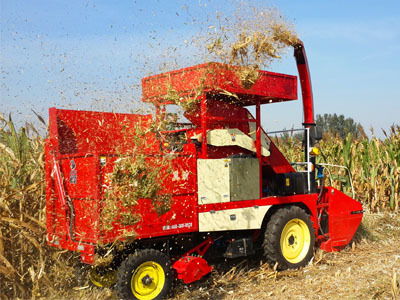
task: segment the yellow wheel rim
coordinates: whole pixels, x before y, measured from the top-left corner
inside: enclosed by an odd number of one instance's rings
[[[165,273],[161,265],[157,263],[152,261],[148,261],[140,265],[135,271],[132,276],[131,281],[131,288],[133,295],[137,298],[141,300],[147,300],[154,299],[158,295],[159,295],[164,286],[165,282]]]
[[[95,286],[100,287],[111,287],[116,281],[116,279],[117,271],[110,271],[104,274],[100,274],[95,268],[92,268],[89,272],[89,278],[90,280]]]
[[[301,262],[306,256],[310,248],[310,243],[311,237],[310,232],[307,225],[303,220],[299,219],[292,219],[287,223],[283,229],[280,240],[280,244],[282,253],[285,259],[289,262],[295,264]]]

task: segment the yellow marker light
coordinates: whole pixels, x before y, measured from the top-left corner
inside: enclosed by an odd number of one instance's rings
[[[105,166],[106,164],[106,156],[100,156],[100,164],[101,166]]]
[[[316,147],[313,147],[310,152],[310,156],[311,155],[317,156],[320,155],[320,149]]]

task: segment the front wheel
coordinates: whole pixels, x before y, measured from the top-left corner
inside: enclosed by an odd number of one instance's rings
[[[152,249],[143,249],[145,250],[140,250],[128,256],[118,269],[116,287],[115,287],[119,297],[123,299],[134,299],[143,300],[162,299],[167,296],[172,284],[173,279],[170,259],[166,255],[159,251]]]
[[[307,265],[313,256],[315,240],[315,232],[309,216],[301,207],[294,206],[278,209],[276,212],[271,218],[267,225],[264,241],[264,253],[269,262],[272,264],[278,263],[278,269],[293,269]]]

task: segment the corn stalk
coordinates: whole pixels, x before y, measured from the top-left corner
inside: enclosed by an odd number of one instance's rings
[[[50,275],[46,272],[54,262],[51,253],[58,251],[47,246],[45,242],[45,215],[43,211],[45,206],[44,183],[44,158],[43,139],[30,123],[17,130],[11,116],[7,119],[0,113],[0,283],[0,294],[9,299],[34,299],[40,295],[46,294],[58,284],[54,273]],[[64,263],[62,273],[67,274],[66,279],[68,278],[68,271]]]

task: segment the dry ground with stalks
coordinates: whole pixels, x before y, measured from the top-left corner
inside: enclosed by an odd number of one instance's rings
[[[277,272],[268,266],[259,258],[238,259],[234,261],[216,263],[212,274],[200,281],[190,285],[177,283],[169,300],[175,299],[182,300],[197,299],[201,300],[212,299],[216,300],[251,299],[376,299],[390,299],[399,300],[400,270],[400,214],[366,214],[352,244],[342,251],[337,253],[327,253],[317,250],[315,257],[310,265],[302,269]],[[111,289],[99,289],[87,286],[82,286],[60,291],[54,294],[50,299],[117,299]]]

